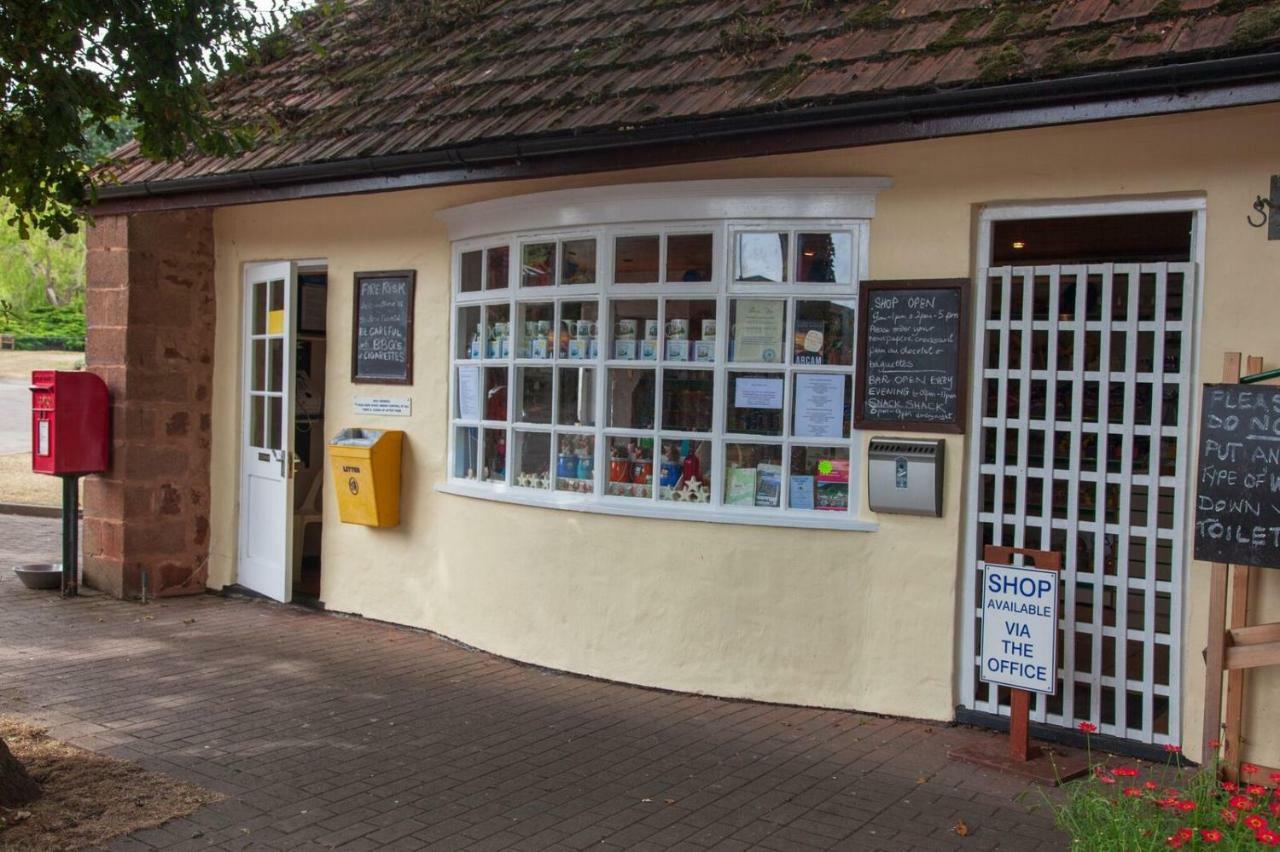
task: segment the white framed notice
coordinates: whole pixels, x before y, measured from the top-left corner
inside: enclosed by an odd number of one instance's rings
[[[459,366],[458,371],[458,382],[457,386],[458,400],[458,417],[463,420],[475,421],[480,419],[480,403],[479,398],[480,368],[476,366]]]
[[[779,378],[738,376],[735,384],[734,407],[754,409],[779,409],[783,408],[784,388],[784,380]]]
[[[411,400],[407,397],[353,397],[353,406],[356,413],[389,416],[411,416]]]
[[[734,330],[733,337],[734,348],[732,360],[739,362],[781,363],[782,359],[781,347],[784,328],[786,303],[778,300],[758,299],[736,299],[735,304]]]
[[[1059,572],[1025,566],[1019,567],[986,563],[984,567],[981,647],[981,679],[986,682],[1051,695],[1057,690],[1057,623]]]
[[[844,434],[844,405],[847,376],[838,374],[799,373],[795,377],[795,402],[793,434],[797,437],[814,438],[841,438]]]

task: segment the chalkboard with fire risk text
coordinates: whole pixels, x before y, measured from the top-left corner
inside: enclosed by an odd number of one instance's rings
[[[355,273],[352,359],[352,381],[358,383],[383,384],[413,384],[413,326],[415,275],[413,271]]]

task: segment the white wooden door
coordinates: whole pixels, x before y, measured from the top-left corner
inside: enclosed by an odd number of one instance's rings
[[[294,344],[293,309],[296,280],[295,264],[286,262],[248,265],[245,269],[243,375],[243,410],[238,584],[278,601],[291,600],[292,485]]]
[[[1103,264],[980,269],[973,314],[977,317],[967,508],[964,650],[962,701],[969,709],[1007,715],[1009,693],[979,681],[975,650],[981,630],[980,557],[986,543],[1058,551],[1064,555],[1057,695],[1033,697],[1032,720],[1069,728],[1089,720],[1104,734],[1152,744],[1178,742],[1180,734],[1180,671],[1186,489],[1191,452],[1186,442],[1190,407],[1196,274],[1192,263]]]

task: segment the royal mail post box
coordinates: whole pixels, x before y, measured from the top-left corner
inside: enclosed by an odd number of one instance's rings
[[[32,467],[34,472],[55,475],[77,475],[107,471],[108,466],[110,437],[110,412],[107,386],[100,377],[89,372],[40,370],[32,372]]]
[[[942,517],[944,441],[932,440],[877,437],[870,441],[868,464],[868,494],[870,507],[874,512],[911,514]]]
[[[379,527],[393,527],[399,524],[400,504],[401,457],[403,431],[348,428],[340,431],[329,444],[331,480],[336,488],[340,522]]]

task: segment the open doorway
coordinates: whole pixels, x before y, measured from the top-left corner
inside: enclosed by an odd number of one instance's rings
[[[295,345],[293,440],[294,451],[293,536],[291,559],[293,601],[321,607],[322,536],[325,456],[325,369],[327,354],[326,325],[327,291],[327,269],[322,266],[300,266],[297,275],[298,306]]]

